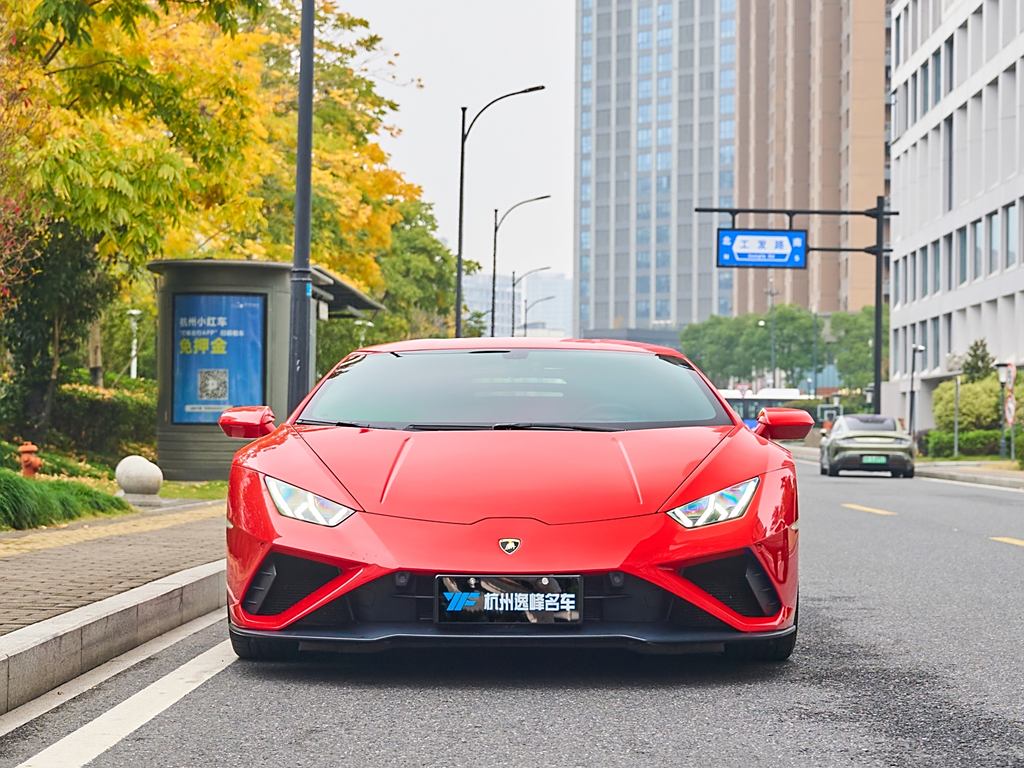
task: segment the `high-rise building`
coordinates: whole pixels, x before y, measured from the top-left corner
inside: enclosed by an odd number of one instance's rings
[[[740,0],[737,11],[740,44],[738,56],[738,96],[737,205],[742,207],[865,210],[874,207],[878,195],[887,194],[886,0]],[[737,270],[734,309],[737,314],[765,311],[770,302],[798,304],[820,313],[857,310],[874,303],[874,256],[856,253],[820,253],[809,256],[807,270]],[[806,228],[810,246],[860,248],[874,244],[874,221],[863,217],[799,217],[790,223],[786,217],[743,216],[737,225]]]
[[[694,213],[694,206],[728,206],[734,203],[736,135],[736,0],[577,0],[576,223],[575,266],[576,330],[581,336],[628,338],[678,345],[678,330],[689,323],[732,312],[733,273],[714,267],[716,216]]]
[[[907,416],[911,386],[918,392],[916,427],[932,427],[931,395],[936,385],[953,374],[973,340],[984,339],[997,361],[1024,364],[1024,268],[1021,250],[1024,184],[1024,4],[1019,0],[978,0],[955,2],[898,0],[892,3],[892,205],[901,214],[893,220],[890,361],[891,380],[884,391],[883,408],[892,415]]]

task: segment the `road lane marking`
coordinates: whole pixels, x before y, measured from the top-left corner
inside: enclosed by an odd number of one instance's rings
[[[224,619],[225,615],[223,609],[218,609],[147,642],[105,663],[43,695],[5,714],[0,716],[0,737],[5,735],[72,699],[94,688],[114,676],[149,658],[184,639]]]
[[[993,541],[1024,547],[1024,539],[1020,539],[1012,537],[991,537],[992,542]]]
[[[150,685],[21,764],[16,768],[81,768],[124,739],[230,665],[236,658],[229,641],[225,640]]]
[[[1024,489],[993,485],[979,482],[969,482],[929,477],[924,477],[919,475],[915,478],[927,482],[948,484],[961,486],[966,488],[999,491],[1020,494],[1024,493]]]
[[[122,522],[99,525],[92,527],[78,527],[65,530],[51,530],[34,532],[27,535],[0,539],[0,559],[28,553],[117,536],[150,532],[225,515],[224,503],[216,503],[216,506],[195,508],[180,512],[136,517]]]
[[[842,503],[841,506],[853,510],[860,511],[882,516],[896,516],[898,513],[882,509],[865,506],[853,503]]]

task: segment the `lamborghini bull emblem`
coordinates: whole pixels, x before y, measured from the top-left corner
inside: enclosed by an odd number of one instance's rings
[[[515,553],[519,548],[521,544],[521,540],[517,538],[501,538],[498,543],[503,552],[510,555]]]

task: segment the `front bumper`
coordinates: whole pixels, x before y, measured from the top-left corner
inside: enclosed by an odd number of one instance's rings
[[[569,628],[486,626],[469,631],[429,625],[413,627],[403,623],[366,625],[345,630],[288,629],[276,631],[261,631],[242,628],[231,624],[228,631],[235,636],[298,642],[300,650],[357,651],[373,652],[396,648],[473,647],[574,648],[619,648],[654,653],[719,653],[726,647],[753,641],[773,640],[785,637],[797,631],[795,624],[780,630],[744,633],[724,630],[676,630],[625,622],[605,624],[583,624]]]

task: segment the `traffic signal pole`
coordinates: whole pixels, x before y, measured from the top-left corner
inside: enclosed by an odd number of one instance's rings
[[[729,214],[732,221],[731,227],[735,230],[737,217],[741,214],[774,215],[786,216],[792,230],[794,216],[862,216],[874,219],[876,224],[876,235],[874,245],[862,248],[844,247],[808,247],[806,252],[831,253],[866,253],[875,257],[875,294],[873,356],[874,380],[873,406],[876,414],[881,414],[881,393],[883,334],[883,292],[884,258],[892,250],[885,245],[885,224],[887,219],[899,213],[885,208],[886,200],[884,196],[877,196],[875,208],[865,210],[762,208],[715,207],[695,207],[694,212],[701,213]]]

